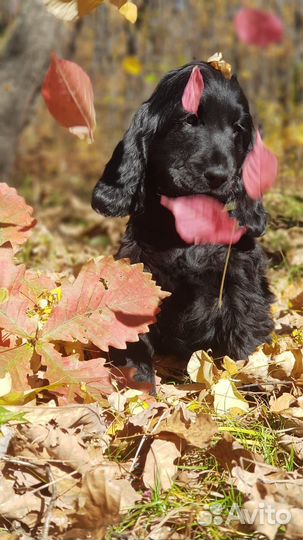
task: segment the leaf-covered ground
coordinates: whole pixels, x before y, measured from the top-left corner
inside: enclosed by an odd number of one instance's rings
[[[111,380],[106,392],[99,388],[92,393],[89,386],[98,371],[87,373],[85,362],[77,361],[83,368],[75,381],[82,381],[81,393],[76,398],[66,391],[76,382],[71,378],[60,390],[58,372],[61,356],[52,366],[56,387],[30,395],[23,406],[6,404],[10,382],[6,376],[1,379],[0,500],[1,527],[0,538],[104,538],[202,538],[217,539],[248,538],[258,532],[270,538],[300,538],[303,525],[303,356],[302,199],[276,194],[268,196],[267,204],[272,216],[270,229],[263,242],[271,258],[270,277],[277,300],[273,308],[275,327],[272,344],[263,346],[245,361],[236,362],[229,358],[214,360],[204,351],[193,356],[188,366],[176,366],[173,358],[157,359],[158,386],[156,398],[140,390],[123,388]],[[66,231],[55,232],[54,217],[50,210],[52,227],[48,227],[47,210],[43,222],[18,254],[16,259],[46,272],[51,269],[67,279],[100,250],[90,240],[102,236],[108,244],[108,252],[118,241],[124,224],[94,216],[86,205],[75,198],[73,202],[73,222]],[[52,345],[44,345],[44,355],[53,354]],[[7,298],[3,295],[0,299],[3,312]],[[65,354],[82,353],[82,347]],[[55,390],[56,399],[46,393]],[[57,213],[67,212],[63,207]]]

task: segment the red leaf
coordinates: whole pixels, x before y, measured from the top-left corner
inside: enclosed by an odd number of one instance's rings
[[[182,98],[182,105],[184,109],[188,112],[193,113],[197,115],[198,110],[200,102],[204,88],[204,83],[202,75],[198,66],[195,66],[192,71],[188,81],[185,87]]]
[[[22,291],[23,281],[25,274],[25,265],[14,265],[12,258],[12,250],[7,248],[0,248],[0,264],[1,268],[0,277],[0,289],[3,297],[0,302],[0,327],[8,332],[26,339],[30,339],[34,337],[37,329],[37,319],[28,317],[28,312],[34,307],[34,303]]]
[[[72,132],[81,138],[86,135],[93,141],[93,131],[95,127],[95,113],[93,101],[94,98],[92,85],[90,79],[80,66],[72,62],[58,58],[56,54],[52,53],[51,60],[51,64],[46,76],[42,90],[42,94],[50,112],[59,124],[67,128]]]
[[[46,325],[41,331],[40,335],[43,341],[57,340],[70,341],[78,340],[82,343],[91,342],[102,350],[107,351],[109,345],[121,349],[126,349],[126,342],[133,342],[138,341],[138,334],[147,332],[149,325],[155,322],[159,307],[160,300],[169,295],[160,289],[151,279],[151,275],[143,271],[143,264],[130,265],[126,260],[114,261],[113,257],[106,257],[96,261],[91,261],[82,268],[74,284],[66,283],[62,285],[62,300],[54,309]]]
[[[77,354],[66,357],[64,357],[57,351],[52,343],[39,342],[36,346],[36,352],[41,355],[43,364],[47,366],[45,376],[51,386],[59,384],[58,393],[64,395],[68,402],[72,401],[76,396],[81,396],[88,393],[91,395],[110,394],[114,388],[111,383],[111,375],[108,369],[104,366],[106,359],[98,358],[86,361],[79,361]],[[67,385],[67,389],[61,388]]]
[[[33,353],[33,346],[27,343],[17,347],[9,348],[0,347],[0,378],[4,378],[5,373],[9,373],[12,379],[12,391],[17,392],[22,392],[27,391],[31,388],[29,387],[27,376],[30,371],[30,363]]]
[[[278,161],[275,155],[269,150],[265,146],[260,135],[259,131],[257,131],[255,144],[253,149],[246,158],[243,167],[243,179],[246,191],[252,199],[260,199],[264,193],[272,187],[276,179],[278,170]]]
[[[21,244],[25,242],[31,233],[32,228],[37,221],[32,218],[33,209],[25,202],[24,198],[19,195],[14,188],[9,187],[6,183],[0,183],[0,246],[9,241],[13,246]]]
[[[237,221],[229,216],[222,203],[210,197],[202,195],[195,196],[189,196],[172,199],[162,196],[161,199],[161,204],[167,208],[174,214],[177,232],[184,241],[190,244],[236,244],[245,232],[247,228],[238,228]]]
[[[27,271],[24,265],[15,265],[13,261],[13,250],[4,246],[0,250],[0,327],[13,335],[28,339],[33,339],[37,331],[39,319],[37,308],[41,299],[41,294],[51,290],[56,286],[55,282],[46,276],[40,276],[32,271]]]
[[[275,43],[280,43],[283,39],[284,31],[283,24],[279,17],[269,12],[251,8],[243,8],[238,11],[234,19],[235,29],[239,40],[248,45],[256,45],[262,47]]]

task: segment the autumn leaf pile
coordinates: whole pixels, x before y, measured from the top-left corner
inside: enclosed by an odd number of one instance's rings
[[[220,540],[255,537],[257,532],[270,539],[282,537],[294,539],[303,537],[303,279],[288,287],[287,279],[274,307],[275,331],[270,344],[262,345],[248,358],[236,362],[233,358],[213,359],[209,351],[196,351],[184,369],[172,358],[157,358],[157,395],[151,397],[149,385],[135,382],[135,369],[115,369],[110,362],[110,347],[124,348],[149,329],[167,295],[140,266],[106,256],[88,260],[76,272],[72,264],[69,272],[38,271],[19,263],[23,248],[35,225],[32,208],[10,186],[0,185],[0,539],[100,538],[161,539],[207,538]],[[87,136],[92,142],[95,119],[91,81],[80,66],[57,57],[55,52],[41,92],[51,113],[59,123],[80,137]],[[283,27],[278,17],[256,10],[243,8],[235,17],[235,31],[243,43],[264,47],[283,39]],[[41,0],[51,13],[67,22],[92,13],[105,0]],[[132,1],[109,0],[129,22],[135,22],[138,10]],[[125,72],[135,74],[143,68],[130,57],[124,63]],[[261,519],[267,509],[271,515],[288,515],[285,521]],[[251,190],[249,170],[246,183]],[[235,504],[238,510],[230,516]]]
[[[272,539],[281,531],[280,524],[260,523],[257,514],[244,526],[239,516],[230,522],[225,518],[232,502],[223,494],[232,489],[243,513],[261,504],[277,512],[282,508],[289,512],[290,520],[284,527],[287,538],[296,539],[303,522],[303,475],[301,469],[303,453],[303,292],[299,285],[285,292],[274,307],[276,328],[271,344],[264,345],[248,358],[237,362],[227,356],[219,364],[205,351],[196,351],[186,368],[188,377],[177,370],[174,359],[158,359],[157,397],[150,396],[148,386],[133,381],[134,369],[114,370],[110,364],[109,346],[122,348],[130,341],[134,341],[154,322],[161,302],[166,295],[139,266],[105,257],[89,261],[81,268],[77,276],[35,271],[17,263],[15,255],[31,233],[35,223],[32,210],[13,188],[0,184],[0,325],[1,329],[0,384],[1,465],[0,490],[1,538],[22,538],[26,533],[35,538],[67,538],[106,537],[126,531],[130,538],[167,538],[202,537],[205,531],[204,516],[214,504],[221,504],[223,525],[213,525],[219,538],[231,538],[242,531],[257,531]],[[181,384],[165,384],[173,379]]]

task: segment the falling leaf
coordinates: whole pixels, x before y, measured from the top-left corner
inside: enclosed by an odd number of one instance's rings
[[[249,409],[249,404],[240,393],[237,389],[235,385],[231,380],[227,379],[220,379],[212,388],[212,393],[214,396],[214,409],[218,415],[223,415],[228,414],[235,415],[247,413]]]
[[[58,18],[67,21],[72,21],[89,14],[102,4],[104,0],[43,0],[44,3],[49,11]]]
[[[265,47],[274,43],[279,43],[283,40],[284,34],[283,24],[280,18],[276,15],[262,10],[251,8],[242,8],[236,14],[234,22],[237,35],[242,42],[248,45],[255,45],[261,47]]]
[[[137,6],[132,2],[131,1],[127,1],[119,8],[119,12],[130,22],[133,24],[136,22],[137,18]]]
[[[156,439],[152,443],[148,452],[145,463],[143,474],[143,480],[144,484],[147,488],[154,489],[158,487],[165,491],[169,489],[172,485],[177,473],[177,466],[174,461],[181,455],[175,443],[169,440]]]
[[[238,228],[237,221],[230,217],[223,204],[211,197],[203,195],[197,195],[172,198],[161,196],[161,204],[167,208],[174,214],[176,229],[181,238],[189,244],[233,244],[237,243],[246,231],[246,227]]]
[[[71,128],[78,136],[80,132],[81,137],[85,134],[93,142],[93,131],[96,125],[95,118],[93,88],[89,77],[80,66],[73,62],[61,59],[54,53],[51,54],[51,64],[44,81],[42,90],[42,94],[49,110],[58,123],[67,128]]]
[[[265,146],[260,135],[259,131],[257,131],[255,144],[252,150],[245,159],[243,167],[243,179],[246,191],[251,198],[256,200],[261,198],[263,194],[269,190],[272,187],[276,180],[278,171],[278,162],[276,156],[269,150]]]

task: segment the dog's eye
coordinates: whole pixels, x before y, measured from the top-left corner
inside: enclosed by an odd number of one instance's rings
[[[243,134],[245,130],[245,129],[241,124],[237,123],[233,125],[233,137],[236,138],[238,136]]]
[[[198,124],[198,117],[194,114],[193,114],[186,116],[185,121],[188,124],[195,126]]]

